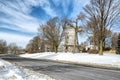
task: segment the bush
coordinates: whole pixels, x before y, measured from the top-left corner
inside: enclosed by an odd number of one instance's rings
[[[110,47],[106,47],[105,46],[104,51],[110,51],[112,49]]]
[[[99,51],[95,49],[91,49],[87,52],[90,54],[97,54],[98,52]]]
[[[119,46],[116,50],[116,54],[120,54],[120,48]]]
[[[83,48],[82,51],[84,53],[86,53],[87,52],[85,48]]]
[[[119,33],[117,44],[116,53],[119,54],[120,54],[120,35]]]

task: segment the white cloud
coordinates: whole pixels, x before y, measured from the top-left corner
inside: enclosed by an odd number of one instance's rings
[[[48,0],[27,0],[24,2],[28,4],[26,5],[32,6],[30,5],[35,6],[39,6],[43,8],[47,14],[51,16],[52,17],[58,16],[57,15],[54,10],[50,7],[50,4]]]
[[[56,15],[55,11],[51,8],[50,7],[50,3],[46,0],[23,0],[25,2],[20,2],[21,0],[17,0],[19,1],[12,2],[8,1],[8,3],[6,0],[6,5],[2,6],[2,9],[1,7],[0,12],[2,12],[10,16],[9,18],[5,18],[1,20],[0,21],[15,25],[21,28],[22,31],[24,31],[24,30],[28,32],[37,32],[37,28],[39,27],[39,24],[43,24],[45,21],[39,19],[39,21],[37,18],[33,17],[30,15],[28,14],[32,11],[31,6],[41,6],[46,12],[46,13],[52,17],[55,17]]]
[[[91,1],[89,0],[74,0],[74,7],[73,11],[71,15],[72,18],[76,18],[79,14],[82,10],[83,12],[83,7]]]
[[[0,21],[4,22],[15,25],[21,28],[22,30],[23,28],[23,32],[25,30],[29,32],[36,32],[39,25],[39,23],[37,19],[29,15],[27,15],[21,12],[19,12],[13,9],[6,6],[4,6],[0,11],[10,16],[9,18],[2,18],[2,20]]]
[[[41,2],[40,5],[45,11],[46,13],[52,17],[53,17],[57,16],[56,12],[50,7],[50,2],[49,4],[48,0],[42,0],[44,1],[39,1]]]
[[[7,33],[1,32],[0,33],[0,39],[3,39],[7,41],[9,43],[7,44],[12,43],[16,43],[17,45],[23,47],[24,49],[27,43],[28,43],[31,38],[32,40],[32,37],[20,35]]]
[[[62,2],[62,5],[64,9],[64,13],[67,14],[69,5],[70,5],[70,0],[66,0]],[[71,4],[71,6],[72,6],[72,5]]]
[[[57,14],[57,11],[51,7],[51,3],[47,0],[18,0],[11,2],[11,0],[4,0],[5,5],[3,4],[0,10],[0,14],[2,12],[6,14],[5,16],[0,16],[1,18],[0,17],[0,22],[4,22],[10,24],[15,25],[14,27],[10,25],[10,26],[4,24],[3,23],[0,27],[2,26],[3,27],[12,29],[18,31],[32,33],[37,33],[37,29],[39,26],[39,24],[42,24],[46,22],[44,21],[39,19],[39,20],[36,18],[28,14],[32,11],[32,7],[30,6],[39,6],[44,9],[47,14],[52,17],[58,16],[60,16],[58,15],[62,13]],[[5,39],[6,41],[10,43],[11,42],[16,42],[17,44],[25,47],[26,43],[28,43],[28,42],[33,36],[31,37],[25,36],[14,34],[7,33],[3,32],[0,32],[0,37],[1,39]],[[78,15],[81,10],[81,6],[82,6],[89,2],[89,0],[74,0],[74,6],[73,4],[74,8],[73,11],[71,15],[71,17],[76,17],[76,15]],[[56,6],[60,4],[61,4],[63,8],[63,12],[66,14],[67,13],[70,2],[69,0],[62,0],[64,1],[59,0],[55,0],[54,2]]]
[[[16,30],[23,32],[33,33],[37,33],[37,29],[39,26],[39,24],[41,23],[45,23],[44,22],[43,20],[39,23],[38,19],[33,17],[30,15],[28,14],[32,11],[31,6],[32,5],[36,6],[40,6],[44,7],[45,10],[48,14],[49,12],[49,15],[54,16],[52,9],[50,8],[50,4],[46,2],[44,1],[46,0],[24,0],[24,2],[19,2],[22,0],[20,0],[12,2],[8,1],[4,1],[6,2],[2,1],[6,4],[4,6],[3,4],[0,10],[0,14],[1,12],[7,15],[3,16],[1,16],[0,22],[8,23],[9,24],[13,24],[11,25],[1,24],[0,28],[1,27],[2,27],[15,30],[18,31]],[[9,43],[14,42],[18,44],[20,46],[25,47],[25,46],[33,36],[29,37],[29,36],[14,34],[15,33],[0,32],[0,39],[4,39],[5,40]],[[15,27],[11,26],[13,25],[17,26]],[[44,4],[47,4],[45,8],[44,6],[46,5]]]

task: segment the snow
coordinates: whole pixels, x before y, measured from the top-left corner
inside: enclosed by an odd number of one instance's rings
[[[14,65],[8,62],[1,59],[0,60],[0,80],[55,80],[46,75],[34,72],[35,71],[31,71],[27,69],[17,66]]]
[[[76,63],[81,64],[88,64],[95,65],[93,64],[98,65],[109,66],[116,67],[120,68],[120,55],[107,53],[103,53],[105,54],[101,56],[102,55],[96,54],[81,53],[74,53],[76,54],[70,53],[58,53],[50,52],[46,52],[44,53],[40,53],[28,54],[28,53],[20,55],[20,57],[30,58],[35,59],[44,59],[57,61],[68,62]]]

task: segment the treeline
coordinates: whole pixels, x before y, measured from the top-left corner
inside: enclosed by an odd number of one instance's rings
[[[8,43],[4,40],[0,39],[0,54],[8,54],[6,53],[10,54],[14,54],[23,53],[24,52],[24,48],[23,50],[22,48],[18,46],[14,43],[6,44]]]

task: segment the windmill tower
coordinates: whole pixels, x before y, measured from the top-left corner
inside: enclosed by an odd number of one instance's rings
[[[65,51],[68,52],[66,51],[70,52],[74,52],[72,53],[79,52],[79,46],[78,41],[78,37],[77,33],[82,30],[80,29],[82,28],[77,29],[80,30],[76,32],[75,28],[76,30],[76,28],[70,26],[66,28],[65,31]]]
[[[65,30],[65,51],[68,52],[66,51],[71,52],[75,51],[74,50],[74,46],[75,42],[74,44],[75,38],[75,29],[72,27],[67,27]]]
[[[79,48],[78,39],[78,32],[81,32],[82,30],[82,29],[80,26],[79,28],[77,24],[78,20],[77,18],[75,22],[74,20],[75,25],[71,24],[74,23],[69,20],[66,20],[65,18],[63,27],[64,35],[65,39],[64,37],[65,41],[64,39],[64,51],[67,52],[71,52],[76,53],[74,52],[79,52],[78,46]]]

